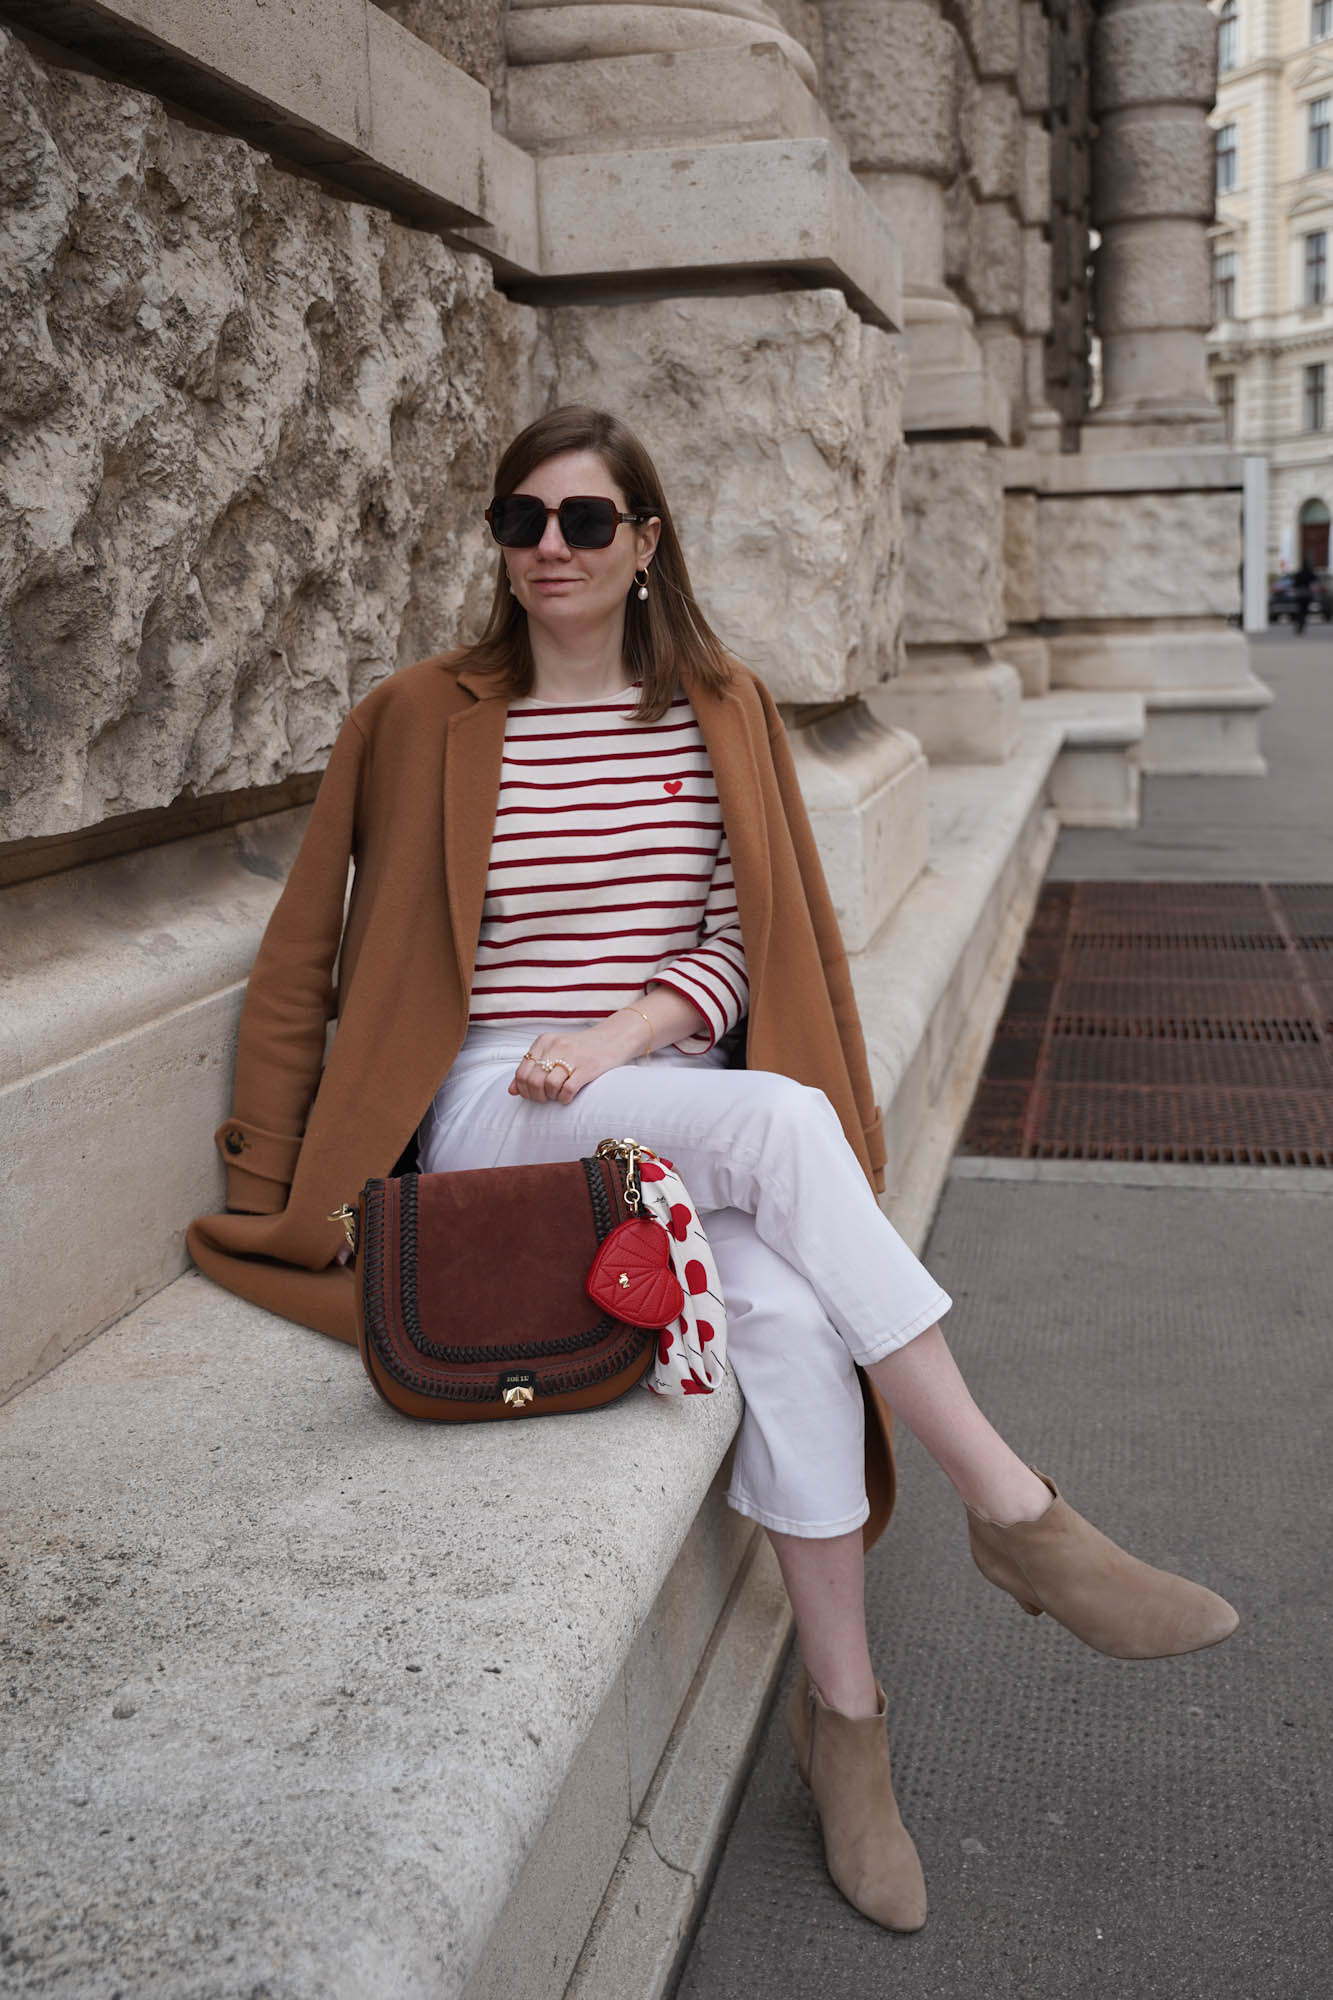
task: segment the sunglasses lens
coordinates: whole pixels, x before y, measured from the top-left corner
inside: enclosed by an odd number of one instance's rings
[[[577,497],[566,500],[559,508],[560,531],[570,548],[598,549],[608,547],[614,539],[618,523],[618,510],[611,500],[599,497]]]
[[[490,528],[495,541],[503,547],[535,547],[541,540],[546,524],[546,508],[535,496],[516,494],[494,498],[489,511]]]

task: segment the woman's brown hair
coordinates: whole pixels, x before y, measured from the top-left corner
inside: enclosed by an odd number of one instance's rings
[[[496,497],[511,495],[538,466],[559,454],[588,450],[600,456],[631,511],[660,519],[660,535],[651,567],[652,588],[646,602],[632,589],[626,604],[624,653],[627,667],[642,689],[634,720],[647,723],[661,719],[684,678],[715,693],[730,683],[732,661],[699,609],[657,471],[647,450],[629,428],[613,415],[584,406],[564,406],[534,421],[513,440],[498,463],[493,489]],[[478,640],[457,662],[469,671],[497,674],[511,697],[531,693],[534,671],[526,612],[509,590],[504,562],[500,557],[490,614]]]

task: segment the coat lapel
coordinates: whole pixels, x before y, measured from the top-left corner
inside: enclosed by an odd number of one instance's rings
[[[766,820],[768,810],[744,704],[733,691],[714,694],[691,686],[688,691],[712,765],[734,870],[743,943],[752,978],[765,961],[772,916],[772,877]]]
[[[497,807],[508,703],[483,682],[462,674],[458,682],[479,698],[452,716],[447,725],[444,762],[443,831],[445,871],[449,920],[464,996],[470,995],[484,904],[485,890]]]

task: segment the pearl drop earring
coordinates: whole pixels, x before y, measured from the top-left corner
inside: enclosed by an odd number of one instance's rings
[[[645,602],[649,595],[646,567],[642,572],[635,571],[635,581],[642,577],[637,593],[638,601]]]

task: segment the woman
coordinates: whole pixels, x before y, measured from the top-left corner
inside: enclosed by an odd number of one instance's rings
[[[247,1297],[346,1339],[354,1337],[352,1292],[329,1211],[414,1141],[424,1171],[572,1159],[627,1130],[671,1155],[707,1225],[728,1305],[730,1356],[746,1401],[729,1499],[769,1532],[793,1606],[804,1664],[787,1716],[801,1773],[817,1799],[832,1879],[858,1909],[892,1930],[918,1929],[927,1909],[920,1863],[893,1801],[883,1695],[867,1652],[862,1547],[882,1527],[892,1490],[882,1398],[930,1450],[966,1503],[974,1560],[990,1580],[1108,1654],[1149,1658],[1217,1643],[1237,1617],[1213,1592],[1134,1561],[1090,1527],[1002,1441],[973,1401],[936,1324],[950,1302],[890,1227],[873,1197],[884,1154],[846,965],[779,719],[763,685],[727,657],[697,608],[660,483],[643,446],[613,417],[573,407],[539,419],[503,455],[487,520],[502,553],[490,621],[478,646],[395,674],[355,709],[336,742],[306,838],[257,958],[240,1029],[234,1113],[217,1137],[228,1165],[228,1213],[197,1222],[190,1243],[201,1267]],[[357,865],[345,923],[342,906],[349,858]],[[864,1431],[863,1377],[876,1421]]]

